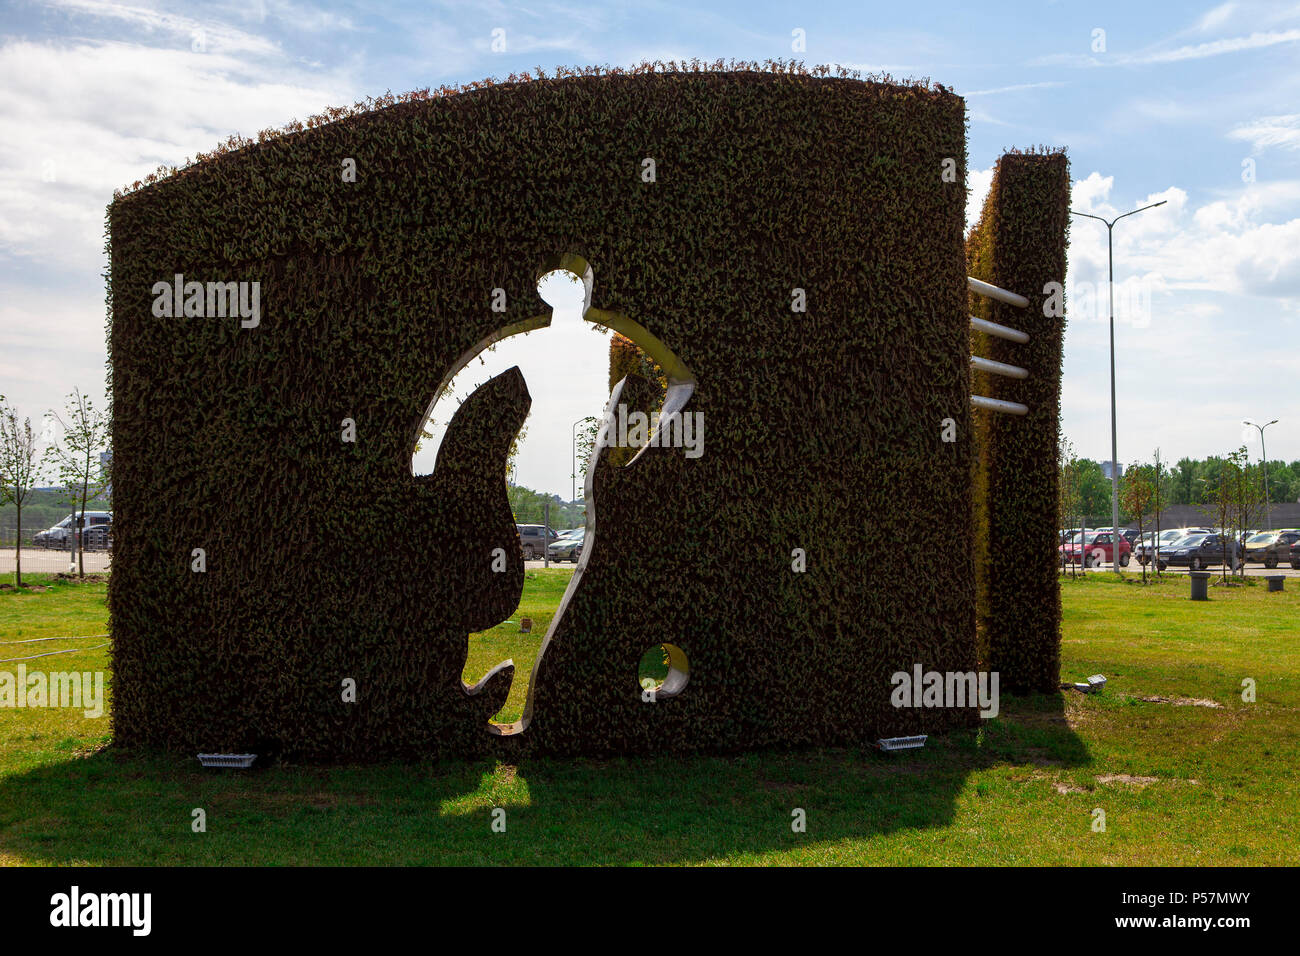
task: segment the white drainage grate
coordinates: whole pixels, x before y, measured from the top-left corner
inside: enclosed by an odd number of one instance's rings
[[[877,744],[880,750],[888,752],[923,748],[928,735],[885,738],[878,740]]]

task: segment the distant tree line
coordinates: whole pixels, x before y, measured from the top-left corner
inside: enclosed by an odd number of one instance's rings
[[[1234,467],[1259,484],[1260,501],[1262,505],[1264,472],[1260,461],[1250,461],[1242,449],[1225,456],[1211,456],[1199,461],[1185,457],[1175,462],[1160,462],[1159,508],[1189,504],[1212,509],[1219,500],[1219,486],[1228,474],[1236,474]],[[1065,450],[1060,461],[1062,490],[1070,489],[1070,500],[1064,510],[1078,517],[1087,519],[1089,526],[1111,521],[1111,481],[1104,474],[1100,463],[1091,459],[1074,457]],[[1272,504],[1300,502],[1300,460],[1289,463],[1280,460],[1268,462],[1267,472],[1269,500]],[[1137,511],[1127,506],[1121,494],[1120,519],[1124,525],[1137,520]],[[1136,467],[1150,472],[1149,478],[1154,482],[1154,455],[1152,461],[1120,464],[1125,471]],[[1147,516],[1151,514],[1152,500],[1144,510]]]
[[[549,526],[556,530],[583,527],[585,519],[585,502],[580,501],[565,502],[560,496],[536,491],[530,488],[517,485],[508,486],[508,499],[517,524],[543,524],[546,510],[546,504],[549,500]]]

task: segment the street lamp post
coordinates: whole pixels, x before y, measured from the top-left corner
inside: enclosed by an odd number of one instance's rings
[[[1270,498],[1268,482],[1266,450],[1264,440],[1264,429],[1277,423],[1277,419],[1261,425],[1249,420],[1244,420],[1243,424],[1255,427],[1260,432],[1265,498],[1265,504],[1266,530],[1271,530],[1271,517]]]
[[[1118,475],[1116,390],[1115,375],[1115,343],[1113,281],[1113,227],[1119,220],[1148,209],[1163,205],[1167,201],[1161,201],[1131,211],[1108,221],[1102,217],[1071,210],[1072,214],[1103,221],[1108,229],[1109,296],[1110,312],[1109,330],[1110,336],[1110,378],[1112,433],[1111,479],[1112,483],[1112,569],[1116,574],[1120,574],[1118,535]]]

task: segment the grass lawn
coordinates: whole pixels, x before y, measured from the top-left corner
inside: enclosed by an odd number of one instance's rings
[[[526,572],[524,590],[519,608],[509,620],[489,630],[471,635],[463,680],[472,685],[486,675],[490,669],[508,658],[515,663],[515,675],[508,699],[495,720],[501,723],[510,723],[521,718],[532,670],[539,649],[562,596],[572,576],[572,568],[553,568]],[[520,633],[520,621],[531,617],[532,625],[529,633]]]
[[[1079,680],[1098,671],[1110,680],[1103,694],[1003,699],[1001,715],[974,730],[932,739],[924,751],[890,755],[853,751],[648,760],[492,762],[321,768],[286,766],[248,773],[203,772],[192,758],[139,755],[108,749],[108,718],[86,719],[79,710],[0,709],[0,864],[387,864],[584,863],[1296,865],[1300,855],[1292,833],[1300,811],[1300,587],[1269,595],[1262,584],[1212,589],[1210,603],[1190,603],[1186,577],[1149,586],[1099,573],[1064,582],[1063,679]],[[69,648],[76,651],[24,663],[53,670],[105,670],[103,584],[54,583],[46,593],[0,592],[0,661]],[[501,716],[517,715],[537,647],[571,570],[529,571],[521,613],[535,621],[532,635],[519,635],[517,622],[474,637],[466,674],[473,679],[507,656],[516,660],[516,689]],[[507,809],[507,833],[491,832],[490,811]],[[207,833],[191,832],[191,810],[206,811]],[[806,810],[807,832],[791,832],[793,809]],[[1242,680],[1255,681],[1257,702],[1242,701]],[[1093,832],[1094,808],[1105,811],[1105,832]],[[33,637],[91,638],[14,644]]]

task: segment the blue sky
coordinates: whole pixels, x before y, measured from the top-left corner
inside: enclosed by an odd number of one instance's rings
[[[1167,205],[1124,221],[1116,230],[1116,279],[1123,280],[1117,329],[1121,460],[1225,453],[1247,439],[1241,419],[1281,420],[1267,432],[1270,459],[1300,457],[1300,3],[1049,3],[669,3],[601,4],[460,2],[405,4],[279,2],[275,0],[187,3],[4,0],[0,5],[0,304],[0,391],[35,420],[76,385],[97,395],[104,381],[103,214],[113,189],[209,148],[235,131],[248,134],[370,95],[461,82],[542,66],[633,63],[643,59],[791,58],[940,81],[968,98],[971,208],[979,207],[995,157],[1010,146],[1065,145],[1071,158],[1075,208],[1108,216],[1163,198]],[[568,496],[571,422],[602,410],[604,341],[575,323],[558,326],[492,357],[499,366],[519,360],[535,400],[517,480]],[[1079,454],[1109,457],[1105,228],[1090,219],[1074,221],[1062,421]],[[504,30],[505,52],[492,51],[493,30]],[[791,49],[795,30],[806,35],[805,51]]]

